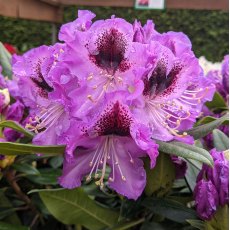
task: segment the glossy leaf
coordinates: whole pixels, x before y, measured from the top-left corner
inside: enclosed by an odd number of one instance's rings
[[[150,164],[148,159],[145,160],[145,166],[147,177],[147,181],[146,185],[145,190],[146,195],[150,196],[155,192],[157,196],[161,196],[167,193],[171,188],[173,184],[175,177],[175,167],[171,159],[170,160],[170,156],[164,153],[160,153],[160,154],[157,159],[156,166],[152,169],[151,170],[149,166]]]
[[[64,153],[65,146],[39,146],[30,144],[26,144],[7,142],[0,142],[0,153],[6,155],[22,155],[39,153],[48,154],[46,155],[52,156],[59,155]]]
[[[178,202],[167,199],[150,197],[148,198],[147,198],[143,201],[143,205],[147,208],[154,213],[162,216],[173,221],[180,223],[186,223],[186,220],[189,219],[197,219],[197,216],[195,211],[185,206]]]
[[[204,149],[194,146],[179,142],[174,142],[176,141],[170,142],[156,141],[157,144],[159,144],[159,149],[160,151],[165,153],[182,157],[186,159],[193,159],[209,165],[211,166],[213,164],[213,160],[209,153],[209,152]]]
[[[37,184],[44,185],[57,185],[58,183],[58,178],[61,174],[61,169],[44,168],[46,169],[41,169],[39,170],[39,174],[35,176],[33,175],[28,175],[27,178],[31,181]]]
[[[205,226],[204,221],[198,220],[191,220],[193,219],[189,220],[189,218],[187,221],[191,226],[197,228],[195,229],[204,230],[205,228]]]
[[[111,228],[107,228],[106,230],[124,230],[129,229],[140,224],[140,223],[144,222],[145,219],[143,218],[140,219],[129,221],[122,222],[118,224],[117,224]]]
[[[19,124],[17,122],[9,120],[4,121],[0,122],[0,127],[1,127],[5,128],[4,127],[10,128],[21,133],[30,138],[33,138],[34,134],[31,132],[30,132]]]
[[[11,55],[6,49],[2,43],[0,41],[0,65],[1,65],[3,70],[2,71],[3,76],[6,76],[11,79],[12,74],[11,61]]]
[[[186,160],[187,162],[187,168],[185,176],[186,181],[191,191],[193,191],[196,185],[196,180],[199,173],[202,167],[202,164],[199,162],[198,162],[191,160]]]
[[[36,168],[29,164],[24,163],[20,163],[20,164],[15,163],[11,166],[19,172],[24,173],[28,175],[39,175],[40,173]]]
[[[194,126],[196,127],[196,126],[209,123],[218,119],[219,118],[217,118],[210,116],[206,116],[202,118],[197,121]]]
[[[229,121],[229,114],[226,114],[220,118],[217,119],[210,122],[206,124],[201,125],[187,131],[186,132],[190,135],[197,139],[201,138],[205,136],[209,133],[211,132],[218,127],[227,121]]]
[[[62,189],[64,190],[42,191],[39,192],[40,196],[47,208],[53,216],[63,223],[66,224],[78,224],[82,225],[90,230],[98,230],[107,227],[111,227],[117,223],[118,217],[118,213],[106,208],[101,207],[94,201],[89,198],[86,194],[83,189],[80,188],[72,190],[68,190]]]
[[[4,221],[6,221],[8,223],[20,224],[20,221],[16,213],[16,212],[8,198],[5,196],[5,192],[4,189],[0,189],[0,207],[4,208],[6,209],[4,210],[9,209],[8,213],[5,212],[5,215],[4,212],[0,214],[0,216],[4,216],[2,215],[6,216],[4,217]],[[2,211],[4,211],[3,208]]]
[[[63,156],[54,156],[56,157],[52,157],[49,161],[49,165],[50,164],[52,168],[57,168],[61,166],[63,162]]]
[[[212,101],[208,102],[206,102],[206,106],[210,109],[214,109],[227,107],[226,103],[223,97],[216,91],[213,97]]]
[[[224,133],[217,129],[216,129],[214,130],[213,131],[213,143],[215,148],[219,151],[224,151],[228,149],[229,149],[229,140],[228,136],[224,134]]]

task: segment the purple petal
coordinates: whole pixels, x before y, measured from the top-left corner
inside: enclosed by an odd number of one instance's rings
[[[196,210],[201,219],[208,220],[209,220],[212,218],[216,211],[219,203],[218,200],[218,193],[215,187],[212,183],[213,182],[209,181],[202,180],[198,182],[194,190],[194,194],[196,206]]]
[[[120,194],[125,196],[130,199],[137,199],[142,193],[145,187],[146,181],[146,174],[144,169],[142,160],[135,158],[136,153],[138,150],[134,143],[128,149],[126,144],[128,139],[118,138],[114,142],[114,149],[118,164],[113,165],[111,160],[110,163],[111,169],[114,165],[114,174],[112,170],[110,177],[113,180],[109,180],[109,186]]]

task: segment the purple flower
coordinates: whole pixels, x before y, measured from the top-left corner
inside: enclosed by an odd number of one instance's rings
[[[152,20],[147,20],[147,22],[142,28],[140,21],[139,23],[136,19],[133,25],[134,35],[133,40],[134,42],[138,42],[146,44],[150,43],[150,42],[154,35],[160,34],[154,29],[155,26]]]
[[[229,55],[226,55],[224,58],[222,66],[222,71],[221,69],[222,77],[222,82],[224,89],[227,95],[228,93],[229,95]]]
[[[215,70],[209,71],[206,77],[207,78],[211,79],[216,86],[217,92],[219,92],[222,96],[222,97],[228,101],[229,93],[229,55],[226,55],[222,63],[222,69],[220,70]]]
[[[9,92],[7,88],[1,90],[0,88],[0,113],[3,113],[4,111],[7,107],[10,102],[10,97]]]
[[[68,188],[80,187],[82,178],[87,175],[86,179],[87,181],[94,177],[97,181],[96,183],[102,187],[104,186],[105,180],[106,165],[109,165],[111,171],[108,180],[108,186],[130,199],[137,199],[141,194],[144,189],[146,182],[146,176],[142,160],[138,158],[149,155],[151,160],[151,166],[154,167],[158,155],[157,146],[154,142],[149,139],[149,135],[146,135],[145,128],[135,124],[128,107],[120,102],[119,99],[114,99],[102,106],[102,110],[94,117],[95,120],[89,125],[82,126],[79,133],[75,132],[80,129],[73,125],[72,126],[71,135],[68,135],[68,139],[67,154],[64,163],[63,174],[59,181],[62,186]],[[116,98],[115,94],[110,97]],[[73,157],[69,157],[74,153]]]
[[[68,127],[69,121],[68,114],[64,113],[69,109],[66,106],[65,95],[58,92],[60,88],[53,77],[55,72],[53,69],[58,65],[59,56],[64,52],[64,45],[56,44],[50,47],[42,46],[29,51],[22,56],[14,56],[13,70],[18,84],[18,89],[21,93],[20,97],[25,105],[30,109],[30,116],[29,123],[25,125],[29,129],[38,133],[33,140],[33,143],[43,145],[58,144],[58,138],[61,133],[60,129],[65,131]],[[53,74],[48,75],[52,71]]]
[[[175,166],[176,178],[176,179],[180,179],[184,177],[186,173],[187,169],[187,163],[183,160],[180,158],[176,156],[171,156],[171,159]]]
[[[21,123],[23,118],[24,112],[25,107],[24,106],[20,101],[16,101],[16,102],[9,106],[8,107],[5,114],[6,118],[6,120],[11,120],[15,121],[19,123]],[[21,134],[9,128],[4,128],[3,134],[7,141],[16,141],[20,136],[21,138]]]
[[[76,89],[69,95],[72,99],[73,111],[73,116],[82,118],[86,115],[87,109],[104,97],[105,94],[113,91],[121,90],[125,92],[127,96],[134,97],[142,90],[140,79],[136,78],[134,72],[136,67],[144,65],[145,63],[144,59],[139,59],[140,56],[145,57],[147,51],[145,45],[140,44],[133,41],[134,32],[131,24],[120,18],[111,18],[113,19],[101,20],[93,23],[87,31],[75,31],[75,38],[73,41],[65,40],[67,43],[67,48],[62,60],[66,64],[73,75],[78,77],[81,87]],[[76,97],[80,98],[77,102]]]
[[[203,104],[212,98],[215,87],[203,77],[199,64],[192,51],[190,41],[184,34],[171,32],[160,35],[154,28],[153,22],[149,21],[142,27],[140,23],[136,22],[132,25],[123,19],[112,16],[110,19],[91,22],[95,15],[89,11],[79,11],[76,21],[63,25],[58,37],[66,43],[54,45],[50,47],[44,46],[31,50],[21,57],[15,56],[13,68],[21,95],[22,100],[29,109],[31,118],[27,127],[37,133],[32,142],[40,145],[55,144],[62,144],[66,145],[65,161],[63,167],[63,174],[59,181],[62,186],[68,188],[79,187],[84,176],[89,180],[94,177],[98,179],[97,184],[103,187],[105,183],[120,194],[132,199],[137,199],[141,194],[146,184],[146,176],[141,157],[148,156],[151,161],[151,168],[155,166],[158,153],[158,146],[153,139],[168,141],[175,139],[191,144],[194,140],[183,131],[191,128],[199,114]],[[106,167],[110,167],[110,176],[106,177]],[[183,163],[176,159],[176,163],[184,167]]]
[[[203,179],[197,183],[197,184],[194,190],[195,198],[196,210],[200,218],[205,220],[209,220],[212,218],[216,211],[219,203],[218,200],[218,193],[215,186],[213,185],[211,181],[207,181]]]
[[[90,11],[86,10],[79,10],[78,13],[78,17],[75,21],[62,25],[62,26],[59,33],[59,40],[64,41],[69,41],[74,40],[76,31],[85,31],[89,29],[92,23],[92,20],[96,15]]]
[[[52,87],[48,83],[45,77],[47,69],[43,67],[45,62],[51,58],[49,47],[45,46],[41,46],[41,47],[33,49],[29,51],[22,56],[18,56],[14,55],[13,64],[13,70],[14,74],[18,79],[18,83],[19,91],[21,92],[21,96],[25,105],[31,108],[31,109],[36,108],[38,104],[42,104],[47,103],[47,93],[52,91]]]
[[[221,205],[223,206],[229,202],[229,163],[227,159],[225,157],[223,152],[219,152],[214,149],[210,151],[210,153],[213,158],[214,162],[214,167],[212,168],[206,165],[203,165],[202,169],[198,175],[197,180],[197,184],[195,189],[194,192],[195,199],[198,206],[199,206],[199,201],[197,197],[202,200],[202,194],[203,193],[199,192],[199,187],[205,180],[206,184],[209,184],[210,189],[212,186],[213,192],[213,200],[215,200],[216,204],[216,206]],[[197,211],[199,215],[201,215],[202,218],[207,219],[211,218],[214,213],[216,208],[215,208],[211,214],[208,210],[205,215],[205,213],[201,214],[200,211],[199,207],[197,207]],[[207,195],[204,192],[203,197],[204,200]],[[209,208],[209,203],[207,203],[207,211]]]
[[[142,75],[143,84],[144,84],[143,96],[138,98],[139,102],[134,109],[135,118],[151,128],[152,138],[165,141],[170,141],[176,137],[178,140],[186,142],[190,141],[186,133],[179,134],[180,131],[189,129],[194,124],[195,120],[199,115],[204,102],[212,99],[213,94],[215,89],[214,85],[204,81],[197,59],[193,56],[186,53],[180,56],[180,58],[176,57],[169,48],[162,45],[158,42],[151,42],[150,51],[152,55],[152,61],[148,63],[149,68],[147,70],[143,68],[135,72],[138,76]]]

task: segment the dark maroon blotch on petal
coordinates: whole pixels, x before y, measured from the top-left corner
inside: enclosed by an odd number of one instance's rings
[[[127,44],[126,40],[121,32],[120,32],[116,29],[113,28],[108,31],[103,32],[99,37],[96,42],[98,53],[97,55],[90,55],[90,59],[99,67],[107,71],[109,75],[110,74],[113,75],[118,69],[122,72],[123,72],[129,69],[130,65],[124,56],[126,51]]]
[[[169,87],[173,85],[177,78],[177,76],[180,72],[182,68],[182,66],[178,63],[174,64],[173,68],[171,70],[167,76],[167,62],[166,64],[164,60],[161,60],[153,71],[150,77],[147,80],[147,76],[146,79],[144,81],[145,88],[144,89],[144,95],[157,95],[163,93],[163,94],[166,93],[166,89],[169,90]]]
[[[95,129],[99,136],[100,135],[110,135],[112,134],[122,136],[129,136],[130,134],[130,125],[132,121],[132,120],[127,111],[123,106],[118,103],[120,102],[116,102],[116,103],[109,106],[97,122],[95,126]]]

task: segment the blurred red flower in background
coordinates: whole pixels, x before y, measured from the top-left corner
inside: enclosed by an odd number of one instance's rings
[[[17,48],[14,46],[8,43],[3,43],[4,47],[7,49],[10,54],[13,54],[17,53]]]

